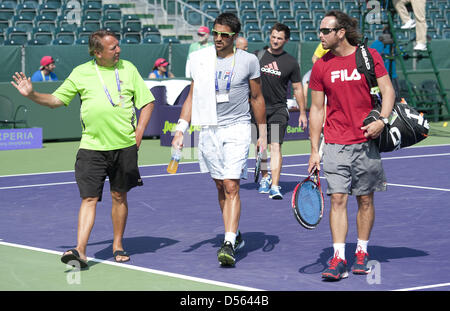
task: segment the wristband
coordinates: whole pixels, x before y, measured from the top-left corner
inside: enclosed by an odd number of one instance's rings
[[[176,131],[180,131],[184,134],[189,127],[189,123],[185,120],[183,119],[179,119],[176,127]]]

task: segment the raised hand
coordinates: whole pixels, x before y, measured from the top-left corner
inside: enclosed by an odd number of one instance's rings
[[[26,97],[30,95],[32,93],[33,89],[30,76],[27,78],[23,72],[17,73],[19,72],[15,72],[15,73],[16,74],[11,77],[15,80],[10,83],[20,92],[20,94]]]

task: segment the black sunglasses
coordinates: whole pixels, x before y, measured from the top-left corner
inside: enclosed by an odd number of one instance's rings
[[[227,39],[236,34],[234,33],[236,32],[221,32],[214,30],[213,29],[212,33],[214,37],[218,37],[219,35],[223,38]]]
[[[337,31],[342,28],[320,28],[319,30],[322,34],[326,35],[332,32],[333,31]]]

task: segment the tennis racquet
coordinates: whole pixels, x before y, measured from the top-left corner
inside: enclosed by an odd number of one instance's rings
[[[260,151],[257,152],[256,160],[254,176],[254,180],[256,184],[257,182],[258,184],[260,175],[261,168],[262,152]]]
[[[324,204],[324,199],[320,183],[319,171],[315,168],[309,176],[297,185],[294,190],[292,197],[292,207],[297,220],[305,229],[312,229],[316,228],[323,216]]]

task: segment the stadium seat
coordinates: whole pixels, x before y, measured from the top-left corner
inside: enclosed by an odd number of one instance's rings
[[[220,16],[220,11],[217,9],[208,9],[204,12],[208,15],[214,18],[215,19],[219,14]]]
[[[147,35],[143,37],[142,43],[151,44],[160,44],[161,42],[161,35],[154,33],[150,33]]]
[[[110,12],[103,14],[103,20],[116,21],[120,21],[122,18],[122,16],[121,12],[113,11],[111,12]]]
[[[96,12],[90,11],[92,12],[83,12],[82,17],[83,20],[87,20],[98,21],[102,19],[102,15],[101,12]],[[109,14],[111,14],[110,12]]]
[[[246,21],[244,24],[244,28],[243,26],[244,33],[247,33],[249,31],[256,30],[260,30],[259,23],[255,20],[253,21]]]
[[[26,45],[24,44],[28,42],[27,41],[23,42],[22,40],[16,41],[18,40],[9,39],[5,39],[3,44],[6,46],[15,45]]]
[[[341,2],[337,1],[328,1],[330,2],[326,1],[329,3],[326,3],[326,9],[327,11],[332,10],[342,10],[341,6]]]
[[[122,38],[125,39],[132,39],[135,41],[141,42],[142,39],[140,29],[137,31],[130,27],[124,27],[122,30]]]
[[[20,3],[18,4],[15,11],[16,13],[16,14],[20,15],[26,12],[29,13],[33,13],[31,14],[37,15],[38,6],[39,6],[38,2],[34,2],[26,1],[28,2]]]
[[[303,34],[303,40],[306,41],[317,41],[319,40],[317,32],[315,31],[306,30]]]
[[[201,14],[193,10],[189,9],[188,8],[185,12],[185,18],[188,23],[192,25],[202,25],[202,18]]]
[[[22,45],[26,44],[28,40],[28,36],[27,32],[23,29],[15,27],[10,27],[6,29],[5,36],[6,39],[5,42],[9,40],[10,41],[12,41],[10,45]]]
[[[78,27],[76,32],[77,34],[77,38],[88,38],[92,32],[96,31],[91,29],[84,26],[80,26],[82,27]]]
[[[155,34],[160,35],[160,31],[159,30],[156,26],[152,25],[148,25],[143,27],[142,26],[141,32],[144,37],[150,34]]]
[[[248,9],[256,9],[255,6],[254,1],[248,1],[245,0],[241,1],[241,2],[239,6],[239,10],[242,11]]]
[[[30,16],[26,14],[18,16],[19,15],[13,16],[12,23],[12,25],[13,27],[25,29],[27,33],[28,32],[31,31],[34,26],[33,19],[34,21],[34,17],[32,18],[30,18]]]
[[[319,10],[323,10],[325,9],[323,5],[322,1],[311,1],[310,6],[309,5],[310,10],[314,11]]]
[[[38,14],[39,14],[43,15],[48,13],[56,19],[57,14],[58,16],[58,11],[61,5],[62,4],[54,2],[50,2],[48,3],[43,3],[39,5],[38,10]]]
[[[307,1],[301,0],[294,0],[294,2],[292,6],[293,11],[296,12],[298,10],[309,10]]]
[[[83,37],[84,38],[80,38],[76,39],[74,43],[78,45],[87,45],[89,42],[89,40]]]
[[[46,40],[38,39],[32,39],[27,41],[27,45],[33,46],[40,45],[38,46],[43,45],[48,45],[47,41]]]
[[[180,43],[180,40],[177,38],[173,36],[165,36],[167,37],[163,37],[163,43]]]
[[[241,22],[243,23],[248,20],[257,20],[257,14],[256,10],[249,9],[249,10],[242,11],[240,17]]]
[[[263,42],[263,38],[262,38],[261,34],[257,33],[250,33],[247,37],[248,42]]]
[[[52,40],[54,40],[53,32],[48,29],[46,29],[39,27],[34,27],[36,28],[33,28],[32,34],[31,36],[32,40],[39,40],[37,41],[42,42],[45,44],[51,44]]]
[[[275,11],[284,10],[291,10],[291,6],[289,1],[283,0],[278,0],[277,2],[276,0],[274,7]]]
[[[8,20],[12,18],[15,14],[15,9],[17,5],[15,2],[9,1],[4,1],[0,3],[0,21]]]
[[[104,29],[105,29],[112,32],[120,32],[122,28],[121,22],[119,21],[104,21],[102,24]]]
[[[223,1],[220,7],[220,10],[223,11],[229,11],[238,9],[236,7],[235,1],[230,1],[224,0],[226,1]]]
[[[98,30],[101,29],[101,23],[100,21],[86,20],[82,20],[82,27],[85,28],[86,31],[93,32]]]
[[[138,39],[134,37],[131,37],[127,38],[123,38],[120,40],[120,44],[139,44],[141,43],[140,40],[136,40]]]
[[[309,30],[313,30],[315,29],[314,22],[311,20],[300,20],[298,24],[299,28],[300,31],[303,32]]]
[[[41,27],[44,25],[50,25],[47,27],[51,27],[54,30],[56,27],[56,15],[55,18],[50,18],[48,15],[44,14],[42,15],[37,15],[34,20],[34,25],[37,27]]]
[[[67,37],[64,36],[56,39],[52,41],[52,45],[72,45],[76,39]]]
[[[264,11],[260,11],[260,14],[259,19],[262,24],[266,19],[277,19],[275,13],[274,14],[273,10],[262,10]]]
[[[442,32],[442,39],[449,40],[450,40],[450,29],[444,29]]]
[[[203,3],[201,7],[201,10],[204,12],[211,9],[215,10],[219,10],[218,9],[216,2],[217,1],[213,1],[209,0],[210,1],[203,1]]]
[[[291,29],[290,37],[290,41],[292,41],[296,42],[300,41],[300,32],[298,31],[292,31]]]
[[[75,32],[78,26],[81,26],[81,19],[79,25],[73,21],[69,21],[67,20],[67,16],[58,16],[57,23],[57,28],[62,28],[67,31],[70,31]]]
[[[103,8],[103,12],[104,14],[108,14],[110,12],[121,12],[121,10],[118,4],[105,4],[101,7]]]
[[[55,30],[55,41],[54,39],[52,43],[53,45],[63,44],[73,44],[73,43],[75,40],[75,32],[69,30],[62,27],[60,27]],[[58,40],[62,41],[60,43],[56,42],[54,42]]]

